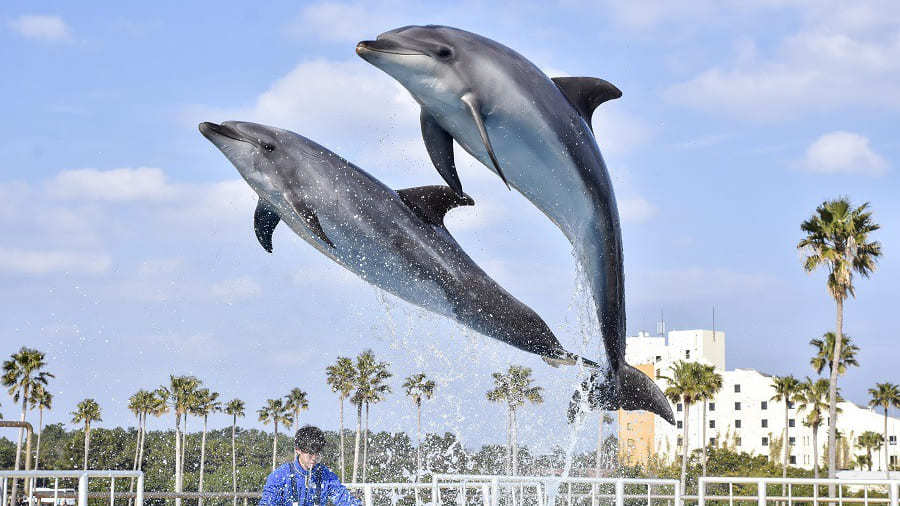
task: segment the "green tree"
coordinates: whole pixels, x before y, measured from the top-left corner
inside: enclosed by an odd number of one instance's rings
[[[128,408],[135,416],[137,420],[137,425],[136,438],[132,470],[139,470],[139,465],[140,454],[145,426],[144,420],[148,412],[152,409],[157,399],[155,393],[140,389],[129,398],[129,403]],[[129,487],[130,492],[133,492],[134,480],[132,477]],[[129,498],[129,505],[132,504],[131,498]]]
[[[223,409],[220,401],[218,401],[219,393],[210,391],[207,387],[197,391],[196,396],[196,403],[193,408],[192,413],[203,418],[203,430],[201,440],[201,451],[198,492],[204,492],[204,474],[206,455],[206,443],[208,427],[208,418],[209,414],[219,412]],[[203,499],[201,496],[198,500],[198,506],[203,506]]]
[[[873,431],[864,431],[858,438],[858,445],[866,449],[866,461],[868,465],[868,470],[871,471],[873,459],[872,454],[872,449],[879,450],[884,442],[882,435]]]
[[[357,367],[357,391],[355,396],[361,399],[365,407],[365,424],[363,435],[362,480],[366,482],[368,478],[368,452],[369,430],[369,415],[370,405],[383,401],[386,394],[391,392],[391,387],[384,382],[393,375],[388,370],[389,363],[376,361],[371,350],[367,350],[358,360]]]
[[[274,471],[276,466],[278,434],[278,427],[279,423],[285,426],[290,425],[292,421],[289,410],[286,408],[282,399],[267,399],[265,406],[257,411],[259,417],[259,421],[265,424],[272,422],[274,426],[274,432],[272,456],[272,470]]]
[[[603,458],[602,460],[603,452],[604,440],[603,436],[604,430],[603,431],[604,425],[612,424],[615,420],[609,413],[604,411],[601,414],[598,421],[598,437],[594,463],[595,469],[595,477],[600,477],[600,471],[603,464]]]
[[[433,395],[435,386],[435,382],[427,379],[425,373],[417,373],[406,378],[403,384],[407,396],[413,400],[417,410],[417,434],[416,483],[420,479],[422,470],[421,453],[421,415],[422,401],[431,399]]]
[[[27,405],[35,386],[46,386],[49,378],[54,378],[53,374],[40,370],[45,367],[44,352],[22,346],[19,351],[11,355],[9,360],[4,361],[3,368],[2,385],[8,388],[8,392],[13,398],[14,403],[21,401],[21,414],[20,421],[25,421]],[[24,429],[20,429],[16,448],[14,469],[19,471],[21,463],[21,451]],[[12,497],[16,497],[18,481],[12,480]]]
[[[699,396],[696,400],[702,404],[702,423],[701,427],[702,449],[701,459],[702,465],[702,476],[706,476],[707,472],[707,460],[709,443],[706,437],[707,419],[707,408],[709,401],[714,400],[716,396],[721,389],[723,384],[723,379],[721,375],[715,371],[714,366],[704,364],[700,372],[699,383],[700,392]]]
[[[683,420],[682,453],[682,460],[680,482],[683,491],[685,485],[689,451],[689,443],[688,432],[690,407],[704,396],[703,378],[704,374],[704,365],[697,362],[678,361],[671,366],[671,376],[659,376],[667,380],[668,385],[664,392],[667,398],[675,404],[681,403],[684,411]]]
[[[784,402],[785,406],[784,415],[783,446],[782,473],[782,479],[787,479],[787,469],[789,462],[790,447],[789,426],[789,410],[794,403],[802,400],[802,391],[803,387],[800,381],[791,375],[779,377],[780,376],[773,377],[773,385],[775,393],[770,400],[778,402]],[[782,486],[782,496],[787,492],[784,483]]]
[[[342,481],[344,480],[345,468],[345,450],[344,417],[344,400],[349,397],[355,386],[356,370],[352,360],[346,357],[338,357],[335,364],[326,367],[327,381],[333,392],[339,393],[339,398],[340,408],[339,412],[340,446],[340,476]]]
[[[73,416],[71,422],[75,424],[80,423],[84,423],[84,454],[83,469],[86,471],[88,467],[88,459],[90,444],[91,423],[97,421],[102,421],[101,414],[101,410],[99,405],[93,398],[88,398],[78,403],[76,410],[71,413]]]
[[[505,373],[496,372],[492,374],[494,381],[494,388],[486,393],[487,399],[492,402],[506,402],[507,410],[509,452],[512,472],[515,476],[518,472],[518,452],[516,411],[527,402],[538,404],[543,402],[542,387],[533,385],[532,370],[527,367],[512,364]]]
[[[299,428],[300,412],[303,410],[308,410],[309,406],[307,397],[307,393],[299,388],[293,388],[285,398],[285,403],[286,409],[293,412],[293,424],[292,431],[295,432]]]
[[[843,338],[843,303],[848,296],[855,296],[853,278],[854,272],[866,278],[875,270],[877,260],[881,253],[880,242],[869,240],[869,234],[881,228],[872,219],[866,202],[855,209],[846,197],[821,203],[811,217],[801,224],[801,229],[806,235],[796,247],[804,252],[804,269],[809,273],[824,265],[828,273],[826,287],[836,304],[836,320],[835,341],[830,378],[829,399],[829,451],[828,455],[829,469],[829,478],[835,478],[837,465],[836,457],[837,383]]]
[[[29,403],[32,409],[38,409],[39,413],[39,422],[36,446],[34,466],[32,467],[36,470],[39,469],[39,463],[41,443],[41,437],[43,430],[43,411],[52,409],[53,396],[44,385],[39,384],[34,387]]]
[[[233,499],[233,506],[237,506],[237,477],[236,454],[236,427],[237,417],[245,417],[245,402],[239,399],[233,399],[226,404],[225,412],[233,417],[231,436],[232,477]]]
[[[873,408],[880,407],[884,410],[884,426],[883,441],[888,441],[888,412],[890,407],[900,408],[900,386],[887,382],[885,383],[877,383],[875,388],[870,388],[868,391],[871,397],[868,405]],[[886,473],[887,479],[890,479],[888,451],[888,445],[884,445],[884,457],[883,466]]]
[[[811,378],[807,377],[801,388],[798,410],[806,412],[807,416],[805,422],[812,430],[814,478],[818,479],[819,466],[818,445],[818,430],[824,420],[824,413],[828,408],[828,403],[829,383],[828,379],[822,378],[813,381]],[[841,401],[840,393],[838,391],[838,400]]]
[[[158,395],[168,403],[175,416],[175,492],[180,494],[183,490],[183,453],[182,448],[183,440],[181,430],[182,417],[186,418],[194,402],[194,393],[201,383],[198,378],[191,376],[180,376],[170,375],[170,382],[168,386],[164,385],[157,389]],[[181,506],[181,498],[175,498],[175,506]]]
[[[830,375],[833,365],[831,359],[834,353],[836,338],[834,332],[826,332],[821,339],[817,338],[810,340],[810,344],[816,349],[815,354],[810,360],[810,364],[817,374],[821,374],[827,365]],[[843,335],[840,357],[838,365],[838,376],[844,375],[850,366],[858,367],[859,363],[856,359],[856,355],[859,350],[858,346],[852,344],[852,338],[848,335]]]

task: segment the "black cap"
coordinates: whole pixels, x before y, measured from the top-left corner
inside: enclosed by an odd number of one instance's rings
[[[321,454],[326,444],[326,440],[323,431],[316,427],[311,425],[306,425],[297,430],[294,439],[294,444],[295,448],[305,453],[316,454]]]

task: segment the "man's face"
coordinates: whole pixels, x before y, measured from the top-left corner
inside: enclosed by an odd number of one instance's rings
[[[299,464],[306,470],[311,470],[320,459],[320,454],[314,453],[307,453],[304,451],[299,449],[295,449]]]

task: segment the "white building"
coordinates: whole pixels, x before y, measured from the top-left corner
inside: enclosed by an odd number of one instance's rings
[[[668,375],[672,364],[677,360],[696,361],[714,365],[723,378],[723,386],[716,398],[708,403],[706,437],[709,442],[718,445],[726,444],[738,451],[770,456],[774,446],[782,439],[785,423],[785,403],[771,400],[774,395],[772,376],[750,369],[725,370],[725,333],[706,330],[669,331],[667,337],[654,337],[642,332],[639,336],[627,338],[626,361],[656,375]],[[670,460],[681,454],[680,446],[683,433],[684,406],[673,406],[678,424],[673,427],[659,417],[643,413],[620,413],[620,447],[633,464],[645,460],[645,456],[654,455],[661,459]],[[861,407],[849,402],[839,403],[838,431],[845,437],[843,445],[848,455],[845,464],[866,452],[856,444],[858,436],[867,430],[883,434],[884,417],[882,412]],[[788,419],[791,465],[811,469],[813,462],[812,429],[804,425],[806,413],[791,406],[788,410]],[[702,404],[694,404],[689,415],[688,442],[691,450],[701,448]],[[900,447],[896,441],[900,430],[900,419],[892,417],[888,419],[888,450],[890,466],[900,466]],[[825,462],[824,447],[827,442],[827,422],[819,428],[818,439],[820,462]],[[883,449],[873,454],[873,469],[883,469]],[[665,379],[657,378],[656,382],[663,390],[668,385]],[[779,463],[783,453],[778,454]]]

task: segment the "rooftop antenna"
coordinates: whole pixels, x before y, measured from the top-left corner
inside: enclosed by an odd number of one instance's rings
[[[664,318],[664,313],[662,309],[660,311],[660,319],[657,324],[657,335],[661,337],[666,337],[666,326]]]

